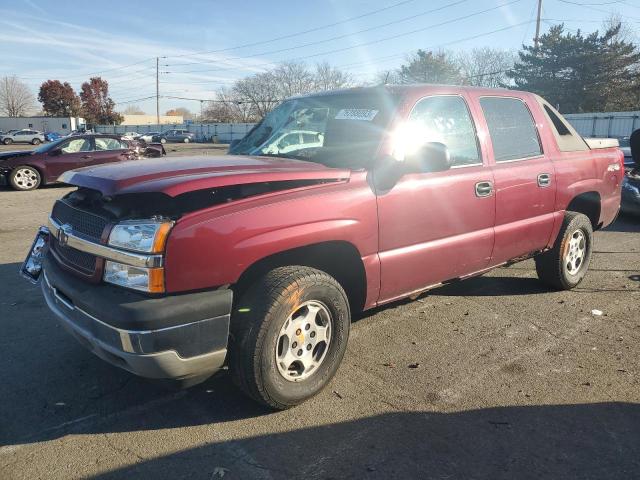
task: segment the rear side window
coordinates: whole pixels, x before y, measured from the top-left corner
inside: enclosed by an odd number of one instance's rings
[[[99,151],[112,150],[117,150],[125,148],[119,140],[112,138],[95,138],[95,149]]]
[[[412,125],[416,127],[416,133],[422,136],[421,141],[426,142],[436,142],[443,143],[449,151],[454,166],[477,165],[482,163],[478,147],[474,124],[469,112],[465,101],[460,96],[433,96],[422,99],[416,104],[411,113],[409,119]]]
[[[542,151],[534,121],[528,108],[522,100],[513,98],[489,97],[480,98],[480,103],[487,123],[493,147],[496,162],[501,162],[532,157],[541,155]]]
[[[571,133],[567,127],[557,115],[546,105],[544,105],[544,109],[551,121],[558,134],[562,136],[571,135]]]

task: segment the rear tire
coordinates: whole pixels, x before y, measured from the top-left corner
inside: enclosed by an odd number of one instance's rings
[[[161,138],[160,141],[161,144],[164,144],[168,141],[164,138]]]
[[[42,142],[38,139],[36,138],[32,140],[31,144],[34,145],[38,145]]]
[[[586,274],[590,263],[593,242],[592,225],[588,217],[580,213],[574,212],[566,212],[563,223],[553,248],[547,252],[535,257],[537,275],[541,281],[552,287],[562,290],[568,290],[577,286],[582,280]]]
[[[324,272],[312,268],[300,266],[279,267],[267,273],[250,287],[235,306],[231,324],[230,372],[234,381],[242,391],[257,401],[272,408],[282,410],[299,404],[319,393],[331,380],[338,368],[346,349],[350,326],[350,313],[348,299],[343,289],[335,279]]]
[[[26,191],[37,189],[41,182],[41,176],[37,169],[30,166],[23,165],[17,167],[12,170],[9,176],[9,180],[11,185],[15,190]]]

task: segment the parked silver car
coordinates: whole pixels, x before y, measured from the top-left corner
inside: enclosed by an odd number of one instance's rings
[[[0,142],[6,145],[9,145],[13,143],[30,143],[34,145],[38,145],[41,143],[45,142],[45,137],[43,133],[34,130],[24,129],[0,135]]]

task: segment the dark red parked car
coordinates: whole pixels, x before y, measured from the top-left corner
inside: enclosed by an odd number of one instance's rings
[[[31,151],[0,152],[0,185],[10,185],[17,190],[33,190],[42,185],[56,182],[61,174],[69,170],[87,166],[131,160],[138,158],[150,147],[136,141],[124,140],[120,136],[100,135],[91,134],[66,137],[44,145]],[[147,152],[145,156],[155,156]],[[159,150],[164,151],[160,145]]]
[[[585,277],[593,250],[593,231],[611,224],[620,209],[623,156],[616,139],[582,139],[552,106],[536,95],[518,91],[441,86],[406,86],[356,89],[289,99],[273,111],[224,157],[189,157],[98,166],[67,172],[61,180],[79,188],[55,203],[47,227],[40,230],[22,272],[34,280],[42,273],[42,291],[49,308],[80,342],[106,361],[144,377],[180,380],[193,385],[227,364],[236,383],[251,397],[274,408],[289,408],[318,393],[333,377],[345,352],[353,313],[419,294],[442,284],[476,276],[496,267],[534,257],[539,280],[556,289],[572,289]],[[316,132],[323,143],[278,146],[283,134],[300,130]]]

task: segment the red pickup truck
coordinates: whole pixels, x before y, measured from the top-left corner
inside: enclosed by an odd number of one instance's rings
[[[292,98],[282,103],[223,157],[166,158],[89,167],[65,173],[60,180],[79,188],[55,203],[47,228],[42,227],[22,270],[35,281],[42,271],[42,290],[48,306],[71,333],[97,355],[115,365],[145,377],[181,380],[185,385],[200,382],[227,364],[238,387],[255,399],[274,408],[289,408],[317,394],[333,377],[344,355],[353,313],[419,294],[438,285],[478,275],[496,267],[535,256],[539,279],[555,289],[573,289],[586,274],[593,246],[592,232],[613,222],[620,208],[623,156],[614,139],[583,140],[552,106],[536,95],[517,91],[438,86],[390,86],[354,89]],[[280,145],[287,132],[298,132],[296,141]],[[303,139],[310,131],[314,141]]]

